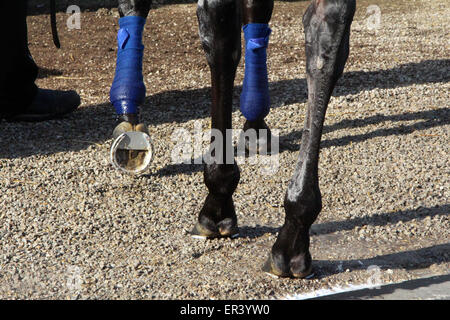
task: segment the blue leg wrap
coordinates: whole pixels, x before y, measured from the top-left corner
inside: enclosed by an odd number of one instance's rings
[[[267,48],[271,31],[268,24],[250,23],[243,27],[246,46],[245,53],[245,73],[242,92],[240,99],[240,110],[247,120],[252,121],[264,118],[269,113],[270,107],[270,100],[268,84],[267,65],[266,63],[267,59],[266,47]]]
[[[118,48],[115,77],[110,92],[110,101],[113,104],[118,115],[125,114],[138,114],[138,108],[145,100],[146,89],[143,80],[142,68],[143,54],[144,47],[142,43],[142,32],[147,19],[136,16],[127,16],[119,19],[119,24],[120,28],[118,32]]]

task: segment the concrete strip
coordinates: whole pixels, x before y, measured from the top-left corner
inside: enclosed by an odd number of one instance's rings
[[[311,300],[450,300],[450,274],[438,276],[407,281],[393,284],[383,285],[379,289],[373,288],[366,288],[358,290],[344,292],[312,298]]]

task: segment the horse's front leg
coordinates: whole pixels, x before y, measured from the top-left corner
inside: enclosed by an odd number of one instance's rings
[[[271,30],[268,25],[271,18],[274,4],[274,0],[241,0],[243,11],[243,27],[245,42],[245,73],[240,102],[240,109],[246,120],[244,127],[245,148],[252,153],[258,152],[262,153],[266,152],[270,153],[271,141],[271,135],[270,130],[264,119],[268,114],[270,109],[270,100],[268,82],[267,57],[267,49]],[[249,129],[253,129],[257,139],[255,144],[249,143],[248,139],[251,135]]]
[[[280,276],[307,277],[312,271],[312,263],[309,248],[309,229],[321,210],[322,205],[318,179],[318,167],[320,143],[326,109],[336,82],[342,73],[349,53],[349,44],[350,28],[356,5],[356,0],[313,0],[303,18],[306,43],[306,66],[308,90],[308,107],[302,135],[300,154],[297,165],[286,194],[284,204],[286,216],[285,222],[280,231],[264,270]]]
[[[142,35],[151,4],[152,0],[119,0],[119,29],[117,37],[118,47],[115,76],[110,91],[110,100],[115,109],[118,119],[118,123],[113,132],[113,137],[117,138],[123,133],[133,131],[138,131],[147,133],[147,128],[144,124],[140,123],[139,114],[139,107],[145,102],[146,90],[143,79],[142,68],[144,48],[142,41]],[[125,162],[124,167],[133,165],[140,166],[136,163],[142,158],[141,152],[137,150],[129,150],[123,154],[117,154],[118,159]]]
[[[241,18],[240,3],[236,0],[199,0],[197,11],[199,26],[199,32],[201,40],[211,72],[212,98],[211,110],[212,130],[220,135],[222,142],[212,139],[216,147],[204,169],[204,180],[209,192],[199,215],[197,223],[192,232],[193,235],[210,238],[217,237],[231,237],[237,234],[237,220],[232,197],[240,178],[239,168],[233,160],[233,149],[230,142],[226,140],[227,130],[231,129],[232,95],[236,70],[240,60],[241,48],[240,36]]]

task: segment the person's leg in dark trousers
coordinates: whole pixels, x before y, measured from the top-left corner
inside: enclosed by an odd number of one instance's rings
[[[0,107],[1,113],[8,116],[21,113],[30,105],[37,93],[37,88],[34,82],[37,76],[38,69],[31,57],[28,50],[27,39],[26,10],[26,1],[13,1],[8,0],[0,2],[0,11],[13,18],[11,19],[0,19],[0,30],[4,30],[2,37],[3,39],[3,47],[1,51],[0,72]]]
[[[38,69],[30,54],[28,47],[26,15],[27,17],[27,0],[5,0],[0,2],[0,12],[10,17],[9,19],[0,19],[0,30],[3,30],[2,35],[2,47],[0,51],[0,118],[5,118],[12,121],[40,121],[55,118],[68,113],[76,109],[80,103],[80,97],[73,91],[64,91],[40,89],[34,84],[38,73]]]

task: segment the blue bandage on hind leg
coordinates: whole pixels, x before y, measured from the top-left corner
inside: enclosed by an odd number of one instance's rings
[[[268,44],[271,31],[268,24],[250,23],[243,27],[246,46],[245,51],[245,73],[242,92],[240,99],[240,110],[247,120],[252,121],[264,118],[269,113],[270,107],[270,100],[268,84],[267,65],[267,55],[266,51]]]
[[[110,101],[113,104],[118,115],[125,114],[137,114],[139,105],[143,103],[145,99],[146,89],[143,80],[142,68],[143,54],[144,47],[142,43],[142,32],[147,19],[137,16],[127,16],[119,19],[119,29],[117,38],[118,42],[118,48],[115,77],[110,92]]]

